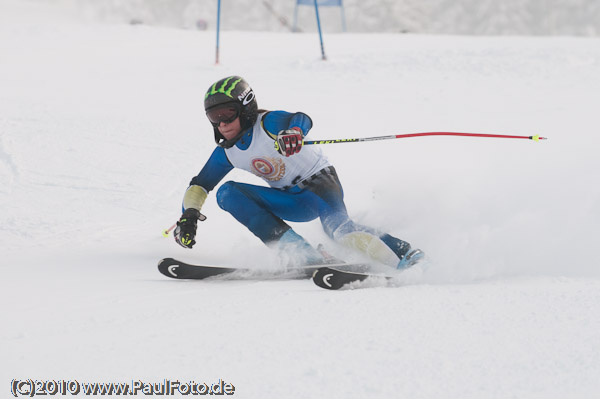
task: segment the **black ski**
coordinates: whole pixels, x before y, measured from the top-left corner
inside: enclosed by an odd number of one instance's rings
[[[165,258],[159,261],[158,266],[159,271],[164,275],[176,279],[203,279],[223,274],[230,273],[241,270],[237,268],[214,266],[202,265],[195,265],[187,263],[171,258]]]
[[[332,265],[326,267],[322,267],[315,271],[312,278],[314,283],[321,288],[332,290],[337,290],[348,284],[361,282],[370,279],[383,281],[384,285],[386,285],[395,277],[388,275],[383,275],[371,273],[367,271],[347,270],[342,270],[339,268]]]
[[[253,279],[266,279],[270,278],[291,279],[297,279],[310,278],[314,272],[325,265],[316,265],[304,266],[287,270],[271,270],[248,268],[228,267],[205,265],[191,264],[171,258],[166,258],[159,261],[158,266],[159,271],[165,276],[176,279],[205,279],[211,277],[227,275],[228,278]],[[335,264],[327,264],[338,269],[359,270],[366,270],[366,265],[358,264],[335,263]]]

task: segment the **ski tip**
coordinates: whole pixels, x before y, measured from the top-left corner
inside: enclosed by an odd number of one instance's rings
[[[314,272],[312,279],[315,284],[320,287],[329,290],[338,290],[351,283],[363,281],[372,275],[348,270],[342,270],[332,267],[321,267]]]
[[[313,273],[313,282],[320,287],[329,290],[338,290],[347,288],[351,289],[358,288],[390,286],[393,282],[395,275],[391,273],[383,274],[360,268],[364,270],[351,270],[339,269],[336,267],[321,267]],[[369,281],[369,283],[365,285],[362,283]]]
[[[172,258],[164,258],[159,261],[157,266],[160,273],[168,277],[174,278],[178,277],[176,272],[175,271],[177,262]]]
[[[313,282],[318,286],[325,289],[333,290],[341,288],[333,285],[335,284],[331,281],[335,273],[335,269],[332,269],[328,267],[322,267],[314,271],[312,278]]]

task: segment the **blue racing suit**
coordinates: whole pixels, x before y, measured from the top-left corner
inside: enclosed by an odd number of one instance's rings
[[[319,218],[325,232],[333,239],[371,254],[377,246],[371,241],[376,240],[390,252],[383,261],[393,266],[411,249],[409,244],[388,234],[381,234],[372,229],[355,223],[349,217],[343,199],[343,190],[335,170],[317,146],[304,146],[299,153],[286,157],[277,152],[274,145],[278,132],[298,126],[306,137],[312,126],[312,120],[304,113],[290,113],[283,111],[273,111],[260,114],[255,124],[245,132],[232,148],[216,147],[212,154],[198,175],[191,180],[190,186],[201,186],[207,193],[213,190],[234,167],[242,168],[264,179],[270,187],[260,186],[230,181],[221,185],[217,192],[217,200],[220,207],[229,213],[266,244],[280,241],[284,235],[289,234],[291,228],[285,221],[306,222]]]

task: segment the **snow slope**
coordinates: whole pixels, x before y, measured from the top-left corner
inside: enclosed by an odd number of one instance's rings
[[[434,34],[499,35],[561,35],[598,36],[600,32],[600,3],[594,0],[367,0],[344,0],[344,14],[348,32],[404,32]],[[202,26],[214,31],[216,24],[217,0],[31,0],[29,1],[58,2],[69,6],[88,19],[125,23],[134,21],[151,25],[174,26],[195,29],[200,20]],[[293,24],[296,0],[236,0],[221,2],[221,27],[225,30],[255,30],[288,31]],[[340,7],[321,7],[318,11],[324,32],[341,32],[343,27]],[[297,10],[297,27],[306,32],[316,32],[317,26],[314,7],[300,6]]]
[[[39,4],[6,0],[0,2],[0,241],[3,256],[0,304],[4,321],[0,336],[1,380],[6,393],[13,378],[63,379],[93,381],[227,380],[237,388],[234,396],[244,398],[384,398],[401,397],[424,398],[590,398],[600,390],[600,256],[597,251],[600,204],[597,109],[600,98],[600,48],[598,39],[501,37],[496,38],[378,34],[327,35],[325,46],[330,60],[321,62],[315,34],[224,32],[222,65],[214,66],[213,33],[133,26],[84,25]],[[202,109],[203,92],[213,81],[236,72],[253,84],[261,107],[306,111],[316,123],[311,138],[344,138],[438,130],[546,136],[548,141],[446,138],[418,138],[384,142],[332,145],[324,149],[341,175],[351,216],[401,237],[426,251],[430,261],[398,277],[402,287],[327,292],[306,281],[236,281],[182,282],[167,280],[155,270],[162,256],[213,264],[275,267],[274,255],[219,208],[211,195],[204,209],[209,219],[199,226],[199,244],[189,252],[159,234],[178,218],[181,196],[214,146]],[[323,242],[336,254],[354,258],[327,240],[317,222],[293,226],[315,244]],[[259,184],[255,177],[235,171],[226,178]],[[254,51],[253,43],[272,51]]]

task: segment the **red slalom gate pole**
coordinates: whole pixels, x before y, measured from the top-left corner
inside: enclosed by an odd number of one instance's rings
[[[361,138],[340,139],[324,140],[304,141],[303,145],[327,144],[374,141],[405,138],[429,136],[450,136],[473,137],[495,138],[516,139],[524,139],[536,141],[543,140],[547,140],[547,138],[538,135],[532,136],[506,135],[498,134],[474,133],[446,132],[424,132],[422,133],[414,133],[393,135]]]

